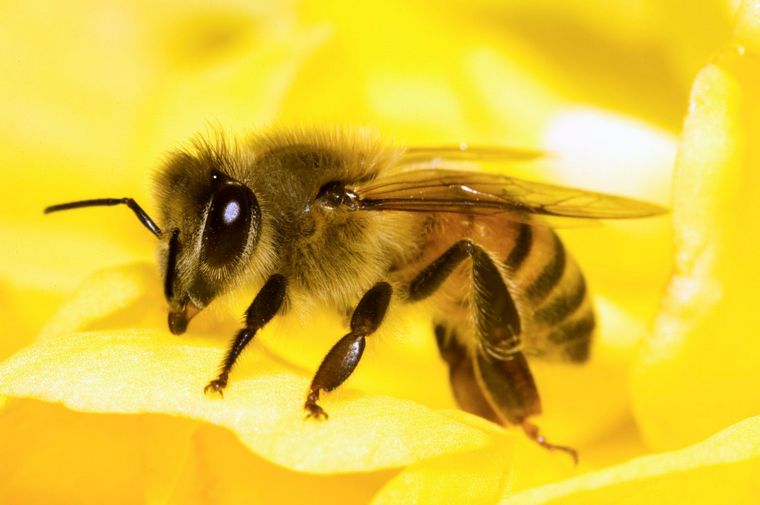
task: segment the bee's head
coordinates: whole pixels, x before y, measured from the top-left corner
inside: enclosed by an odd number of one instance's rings
[[[174,154],[155,180],[161,211],[161,228],[132,198],[106,198],[65,203],[46,208],[45,213],[84,207],[125,204],[133,211],[143,225],[159,238],[159,257],[164,283],[164,294],[169,306],[169,327],[173,334],[183,334],[190,319],[207,306],[214,298],[238,284],[249,265],[260,265],[261,261],[250,261],[255,257],[267,257],[268,247],[256,247],[259,243],[262,215],[257,198],[242,176],[249,172],[243,169],[249,161],[243,153],[225,148],[224,144],[212,145],[198,140],[192,153],[182,151]],[[253,254],[258,249],[263,250],[260,255]]]
[[[231,156],[226,150],[210,149],[199,149],[194,153],[180,152],[174,155],[157,177],[156,181],[163,226],[159,255],[164,281],[164,293],[169,306],[169,329],[177,335],[184,332],[190,319],[203,309],[218,295],[234,286],[248,265],[259,241],[261,225],[261,210],[255,194],[244,182],[233,177],[241,157]]]

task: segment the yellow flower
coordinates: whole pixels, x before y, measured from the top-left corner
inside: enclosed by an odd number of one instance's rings
[[[3,304],[0,355],[0,501],[4,503],[464,503],[755,502],[760,491],[754,479],[760,465],[759,345],[753,300],[760,276],[756,255],[760,220],[757,135],[760,113],[760,3],[748,0],[739,8],[732,36],[730,2],[568,2],[549,0],[440,5],[392,0],[372,5],[341,1],[311,3],[223,2],[129,3],[36,2],[7,5],[2,20],[2,162],[5,170],[0,208],[0,300]],[[233,132],[279,124],[367,124],[404,143],[510,144],[553,151],[550,167],[528,167],[521,175],[669,203],[677,137],[695,76],[673,180],[673,217],[563,231],[563,238],[586,271],[601,320],[592,362],[582,367],[534,364],[546,413],[536,420],[551,439],[580,449],[581,463],[575,468],[566,455],[546,452],[514,430],[506,430],[455,409],[427,319],[413,307],[400,309],[383,333],[369,340],[366,358],[344,388],[324,397],[329,422],[304,422],[301,406],[311,373],[343,330],[339,319],[316,315],[308,324],[286,319],[267,328],[247,350],[223,401],[204,397],[202,388],[216,368],[245,299],[198,316],[186,337],[169,335],[151,239],[125,210],[100,209],[44,218],[40,210],[51,203],[100,196],[133,196],[147,208],[150,174],[164,153],[210,122]],[[676,250],[671,276],[671,223]]]

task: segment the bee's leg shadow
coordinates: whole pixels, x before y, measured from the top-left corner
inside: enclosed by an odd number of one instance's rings
[[[304,407],[308,412],[307,417],[320,418],[328,418],[327,414],[317,403],[321,391],[329,392],[341,385],[353,372],[361,359],[365,346],[365,337],[375,332],[384,318],[392,293],[391,285],[385,282],[379,282],[364,294],[353,313],[350,323],[350,332],[339,340],[331,349],[321,363],[311,383]]]

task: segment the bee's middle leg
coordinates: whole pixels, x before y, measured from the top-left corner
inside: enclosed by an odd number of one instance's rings
[[[341,385],[353,372],[361,359],[365,345],[365,337],[375,332],[383,320],[393,291],[389,283],[380,282],[367,291],[358,304],[352,315],[350,323],[350,332],[339,340],[331,349],[321,363],[311,383],[304,407],[308,412],[306,417],[323,418],[329,417],[317,403],[321,391],[329,392]]]

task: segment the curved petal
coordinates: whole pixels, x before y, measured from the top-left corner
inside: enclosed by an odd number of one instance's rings
[[[470,453],[446,456],[418,463],[406,469],[387,484],[375,498],[373,505],[396,503],[436,504],[441,502],[441,496],[447,496],[447,502],[459,503],[515,505],[613,503],[630,504],[653,503],[680,503],[711,504],[716,503],[751,504],[756,502],[760,489],[756,477],[760,467],[760,416],[742,421],[705,441],[682,450],[643,457],[623,464],[558,482],[542,484],[572,472],[559,458],[552,466],[543,461],[537,466],[531,456],[531,447],[518,447],[515,458],[498,443]]]
[[[760,358],[760,328],[755,301],[760,280],[760,263],[756,260],[760,245],[760,146],[757,141],[760,133],[760,3],[748,1],[740,11],[735,38],[700,74],[695,82],[674,181],[675,269],[652,337],[647,343],[632,375],[632,392],[638,420],[648,441],[657,448],[679,447],[700,439],[738,420],[760,412],[760,375],[756,372]]]
[[[15,399],[11,401],[0,419],[0,440],[4,456],[0,461],[0,503],[67,503],[88,504],[111,503],[161,503],[184,504],[211,503],[264,503],[313,504],[317,496],[327,496],[341,503],[364,504],[394,472],[390,471],[342,475],[310,475],[286,469],[255,455],[228,430],[185,418],[154,414],[134,415],[92,414],[71,411],[62,406],[39,401]]]
[[[150,324],[141,329],[139,321],[130,320],[141,312],[133,306],[125,312],[124,308],[151,298],[145,291],[154,287],[143,264],[94,275],[47,325],[40,339],[0,365],[0,394],[58,402],[76,410],[109,413],[163,413],[198,419],[229,428],[256,453],[286,467],[315,473],[363,471],[406,465],[438,454],[480,448],[501,430],[486,423],[473,423],[467,414],[438,412],[412,402],[381,396],[358,395],[347,390],[325,397],[323,404],[333,417],[326,423],[306,421],[301,407],[310,377],[295,373],[253,345],[223,400],[203,396],[202,389],[221,358],[221,349],[198,339],[174,337]],[[130,329],[118,329],[120,320],[129,322]],[[100,324],[110,329],[96,330]]]
[[[682,450],[639,458],[627,463],[555,484],[534,488],[499,501],[502,505],[608,503],[634,504],[649,503],[677,503],[710,504],[718,503],[747,504],[756,503],[760,487],[757,482],[756,476],[760,470],[760,417],[755,417],[740,422],[704,441]]]

